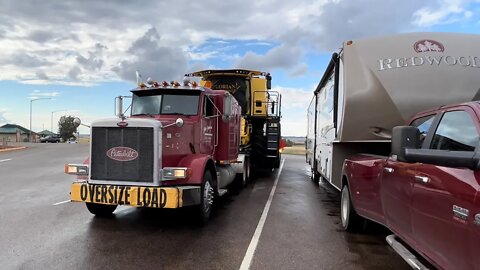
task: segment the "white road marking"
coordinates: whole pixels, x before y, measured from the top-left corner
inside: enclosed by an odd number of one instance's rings
[[[265,206],[261,217],[255,231],[239,269],[242,270],[246,270],[250,269],[251,264],[263,229],[273,198],[283,167],[285,159],[282,160],[280,167],[273,186],[268,199]]]
[[[56,202],[58,203],[53,204],[53,206],[55,206],[66,203],[70,202],[70,200],[65,200],[67,201]]]
[[[13,159],[2,159],[4,160],[0,160],[0,164],[2,162],[10,161]]]

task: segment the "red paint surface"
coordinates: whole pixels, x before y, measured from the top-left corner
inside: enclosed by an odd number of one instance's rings
[[[480,214],[480,172],[465,168],[450,168],[428,164],[399,162],[390,157],[383,158],[364,155],[351,156],[345,161],[344,174],[347,178],[350,187],[353,205],[360,215],[385,225],[438,268],[443,269],[477,269],[480,264],[480,258],[477,254],[480,250],[480,224],[475,224],[475,215]],[[480,106],[477,102],[457,105],[447,106],[440,109],[423,112],[412,118],[412,122],[416,118],[434,113],[453,110],[467,110],[476,121],[477,130],[480,130],[479,125]],[[466,220],[454,216],[453,211],[454,205],[470,210]],[[424,183],[416,180],[415,176],[429,177],[429,183]],[[390,173],[385,168],[394,169]]]

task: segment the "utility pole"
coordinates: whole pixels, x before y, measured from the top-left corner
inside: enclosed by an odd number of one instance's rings
[[[30,100],[30,127],[29,142],[33,142],[32,133],[32,105],[34,101],[41,100],[50,99],[52,98],[48,98],[46,97],[44,98],[35,98]]]

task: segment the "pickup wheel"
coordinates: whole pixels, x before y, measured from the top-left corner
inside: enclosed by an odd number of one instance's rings
[[[213,181],[211,173],[208,169],[204,174],[204,179],[203,183],[201,187],[200,201],[200,205],[196,206],[196,210],[197,220],[200,225],[205,225],[208,221],[210,217],[212,211],[215,194],[212,182]]]
[[[351,199],[349,190],[348,185],[344,185],[342,189],[341,196],[341,222],[342,228],[346,231],[351,232],[355,232],[360,230],[365,223],[365,219],[357,214],[353,206]]]
[[[91,213],[97,216],[110,216],[114,212],[117,207],[117,205],[108,205],[89,203],[87,201],[86,206],[90,213]]]

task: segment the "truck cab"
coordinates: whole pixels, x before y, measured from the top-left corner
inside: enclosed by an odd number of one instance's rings
[[[342,226],[350,230],[358,226],[360,221],[366,218],[387,226],[399,238],[440,269],[477,269],[480,262],[476,253],[480,248],[480,236],[477,229],[480,224],[480,202],[478,197],[480,190],[480,116],[480,102],[470,102],[461,104],[445,106],[440,108],[419,113],[411,119],[408,126],[400,126],[393,129],[391,155],[386,157],[362,154],[348,158],[344,164],[342,199]]]
[[[72,201],[86,202],[88,210],[94,214],[111,214],[117,206],[122,204],[140,207],[165,208],[177,208],[187,206],[197,206],[201,221],[206,221],[209,217],[214,197],[225,194],[227,186],[235,180],[236,172],[230,164],[237,162],[240,140],[240,122],[241,108],[231,94],[222,90],[213,90],[192,84],[181,85],[164,83],[161,85],[155,82],[149,85],[141,85],[133,91],[130,118],[123,115],[123,108],[119,108],[119,118],[106,119],[95,121],[91,124],[91,135],[90,156],[85,165],[68,164],[65,172],[84,176],[82,180],[72,183],[71,194]]]

